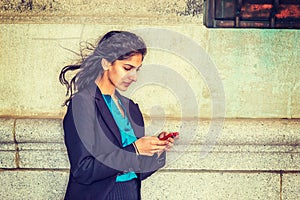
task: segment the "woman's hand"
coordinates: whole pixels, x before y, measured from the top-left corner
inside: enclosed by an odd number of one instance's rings
[[[177,135],[174,137],[170,137],[166,140],[162,140],[164,141],[168,141],[168,143],[165,149],[167,151],[169,151],[172,147],[173,146],[176,139],[178,139],[179,136]],[[165,136],[169,134],[168,132],[161,132],[158,136],[159,139],[161,139],[165,137]]]
[[[135,141],[135,145],[138,150],[139,154],[142,155],[152,156],[153,154],[157,153],[159,154],[166,150],[167,150],[171,147],[169,147],[170,144],[169,140],[159,140],[159,138],[155,136],[145,136]],[[175,140],[171,138],[173,140],[173,141]]]

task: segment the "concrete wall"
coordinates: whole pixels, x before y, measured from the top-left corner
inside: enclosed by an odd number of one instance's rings
[[[174,150],[169,154],[167,166],[144,182],[143,189],[143,199],[300,199],[300,193],[300,131],[300,86],[298,66],[300,62],[300,32],[296,30],[236,29],[208,29],[202,25],[202,1],[183,0],[179,1],[102,1],[66,0],[62,1],[46,0],[16,1],[5,0],[0,2],[0,90],[1,94],[0,103],[0,199],[62,199],[67,181],[69,166],[63,141],[61,120],[66,109],[60,106],[64,100],[65,88],[58,83],[58,76],[62,67],[73,62],[77,57],[67,49],[78,51],[80,41],[93,41],[106,32],[113,29],[127,30],[141,33],[149,45],[149,53],[146,58],[137,84],[125,94],[138,102],[145,116],[148,135],[164,130],[178,130],[182,133],[181,138]],[[209,120],[218,116],[221,120]],[[170,39],[173,43],[165,44]]]
[[[300,151],[299,146],[300,136],[298,120],[279,120],[269,119],[259,120],[253,119],[235,120],[231,119],[225,122],[222,134],[218,134],[218,141],[212,144],[206,141],[207,131],[210,125],[210,121],[206,120],[195,121],[189,120],[179,122],[178,120],[168,120],[165,124],[165,129],[173,129],[182,123],[182,135],[173,151],[169,153],[166,167],[143,182],[142,193],[143,199],[246,199],[299,199],[300,195],[299,185],[300,181],[299,171]],[[60,119],[1,119],[0,170],[1,180],[0,199],[62,199],[64,194],[67,182],[69,165],[63,140],[63,135]],[[152,120],[146,128],[160,129],[160,120]]]

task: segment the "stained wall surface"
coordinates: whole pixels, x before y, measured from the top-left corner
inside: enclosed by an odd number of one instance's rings
[[[66,109],[61,105],[65,99],[65,87],[59,84],[58,77],[63,66],[73,63],[78,59],[77,53],[83,41],[95,42],[101,35],[110,30],[124,30],[136,32],[142,36],[150,48],[139,74],[139,80],[124,94],[138,103],[146,120],[146,129],[148,134],[156,134],[162,130],[179,130],[182,134],[180,140],[169,156],[167,166],[145,181],[142,190],[143,199],[300,199],[300,193],[300,137],[300,78],[300,34],[299,30],[279,29],[208,29],[203,24],[203,1],[183,0],[177,1],[163,0],[128,1],[42,0],[30,0],[20,1],[6,0],[0,2],[0,117],[0,184],[0,199],[63,199],[69,167],[66,151],[63,142],[63,134],[61,121]],[[178,185],[177,190],[172,189],[172,185]]]

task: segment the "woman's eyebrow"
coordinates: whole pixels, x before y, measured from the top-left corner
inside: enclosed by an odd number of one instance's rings
[[[138,68],[142,67],[142,63],[140,66],[136,66],[129,64],[123,64],[129,66],[133,68]]]

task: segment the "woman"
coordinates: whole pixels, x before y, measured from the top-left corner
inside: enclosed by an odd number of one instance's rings
[[[140,193],[141,181],[165,165],[166,153],[172,146],[175,139],[160,140],[166,135],[165,131],[157,136],[145,136],[143,118],[139,107],[131,100],[121,95],[118,91],[126,91],[131,84],[137,80],[137,73],[141,66],[147,51],[144,41],[135,34],[124,31],[111,31],[103,36],[91,54],[85,57],[77,64],[64,67],[60,74],[60,82],[66,85],[68,98],[65,103],[68,109],[63,121],[63,126],[65,134],[65,143],[67,148],[71,169],[65,199],[115,200],[131,200],[140,199]],[[65,77],[66,73],[74,70],[79,70],[68,82]]]

